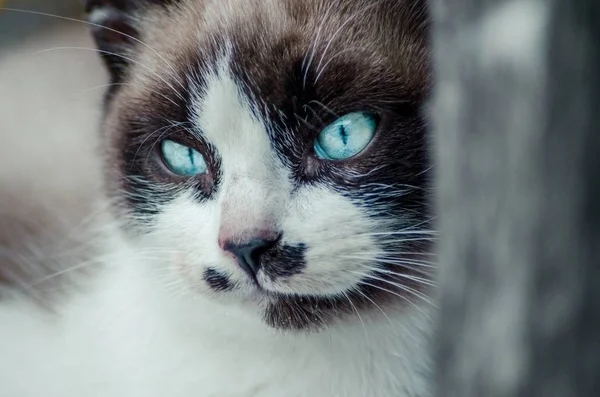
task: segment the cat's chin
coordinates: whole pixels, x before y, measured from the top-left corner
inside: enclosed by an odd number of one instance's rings
[[[232,266],[226,264],[216,264],[206,267],[188,265],[187,261],[182,261],[176,276],[196,294],[202,295],[208,300],[231,307],[240,307],[248,313],[255,313],[272,329],[287,332],[313,332],[328,328],[334,324],[345,323],[349,321],[361,321],[361,317],[380,312],[382,306],[387,310],[402,309],[393,298],[396,293],[386,293],[390,287],[383,289],[376,287],[367,289],[359,283],[348,280],[344,283],[333,277],[321,276],[320,280],[302,272],[294,278],[271,279],[260,272],[253,277]]]
[[[317,332],[326,328],[337,322],[347,321],[357,317],[358,308],[366,309],[362,303],[354,300],[357,299],[352,292],[347,292],[337,295],[299,294],[267,290],[258,284],[253,283],[243,287],[217,293],[210,293],[206,298],[226,304],[245,307],[253,311],[257,310],[262,319],[269,327],[281,332]]]

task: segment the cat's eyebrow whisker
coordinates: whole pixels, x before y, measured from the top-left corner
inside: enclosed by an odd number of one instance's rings
[[[36,11],[20,9],[0,7],[0,10],[15,12],[34,15],[50,17],[62,20],[84,24],[106,30],[132,40],[147,48],[160,58],[171,70],[179,85],[185,90],[186,90],[182,83],[179,80],[176,75],[177,73],[175,69],[159,52],[143,41],[126,33],[98,24],[88,21],[80,19],[62,16],[54,14]]]
[[[95,86],[84,89],[74,95],[76,96],[88,93],[99,89],[103,89],[113,87],[120,86],[139,87],[134,84],[128,83],[109,83]],[[149,92],[157,95],[168,101],[172,102],[171,98],[170,98],[157,90],[150,90]],[[143,88],[147,90],[149,88],[145,87]]]
[[[316,70],[319,70],[324,58],[325,57],[330,46],[346,26],[355,19],[376,6],[380,5],[381,0],[379,0],[367,6],[353,14],[344,22],[340,26],[329,39],[325,47],[321,56],[318,64]]]
[[[340,5],[333,0],[324,14],[320,24],[319,25],[316,35],[312,43],[310,55],[308,62],[309,63],[305,63],[306,55],[304,57],[301,68],[304,70],[303,83],[302,87],[305,89],[307,76],[313,61],[317,45],[318,45],[322,30],[328,20],[329,14],[335,5]]]
[[[352,51],[357,51],[358,47],[348,47],[350,48],[345,48],[339,51],[331,57],[329,59],[320,69],[318,68],[316,74],[317,72],[314,82],[315,86],[318,82],[318,81],[323,73],[332,61],[339,56],[347,52]]]
[[[311,111],[313,115],[321,124],[325,124],[324,120],[320,117],[319,116],[317,112],[310,106],[310,103],[309,103],[302,105],[302,109],[305,110],[307,109]]]
[[[159,138],[159,141],[162,136],[162,132],[166,131],[167,132],[177,127],[177,125],[174,125],[170,124],[172,125],[167,125],[160,128],[147,135],[144,139],[139,145],[131,161],[130,162],[130,168],[129,168],[131,171],[131,168],[135,162],[140,151],[145,143],[156,134],[160,134]],[[152,145],[153,149],[154,145]]]
[[[335,112],[331,109],[325,105],[321,102],[317,100],[310,100],[307,105],[310,105],[311,103],[315,103],[318,105],[319,105],[326,111],[335,117],[339,118],[341,115]]]
[[[301,122],[307,126],[311,129],[315,131],[319,131],[319,129],[315,126],[310,123],[297,114],[295,113],[294,112],[294,116]]]
[[[145,160],[145,163],[147,163],[155,148],[156,144],[163,140],[163,138],[167,137],[173,133],[177,132],[173,130],[177,129],[176,128],[180,127],[179,123],[174,123],[176,124],[171,125],[167,130],[162,132],[154,141],[149,150]]]
[[[93,48],[85,47],[70,47],[56,47],[43,50],[34,53],[34,55],[38,55],[44,53],[54,51],[69,50],[90,51],[113,56],[126,60],[135,64],[148,71],[168,86],[177,96],[177,97],[183,101],[185,101],[185,99],[180,92],[176,90],[174,86],[171,84],[164,78],[151,68],[135,60],[124,55],[108,51]],[[176,102],[169,98],[168,100],[174,105],[179,106]]]
[[[118,86],[134,86],[133,84],[127,83],[106,83],[108,84],[103,84],[91,87],[86,88],[75,94],[75,96],[76,96],[88,93],[99,89],[103,89]]]

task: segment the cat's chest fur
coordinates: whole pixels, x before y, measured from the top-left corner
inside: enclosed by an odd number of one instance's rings
[[[28,304],[8,301],[0,309],[3,336],[0,346],[4,356],[14,359],[1,361],[2,395],[6,397],[37,397],[42,390],[47,397],[95,396],[134,397],[210,397],[271,397],[290,396],[407,397],[427,395],[425,369],[427,365],[425,324],[405,313],[400,317],[391,316],[373,321],[359,320],[312,334],[291,334],[272,331],[240,306],[215,303],[202,298],[175,296],[165,291],[143,264],[128,256],[124,263],[113,262],[100,277],[88,286],[89,290],[63,306],[57,315],[36,313]]]

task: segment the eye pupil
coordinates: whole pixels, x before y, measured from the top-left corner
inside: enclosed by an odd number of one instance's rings
[[[344,145],[347,145],[348,141],[348,135],[346,129],[344,125],[340,125],[340,134],[342,141]]]
[[[373,138],[377,125],[376,118],[373,114],[366,112],[356,112],[344,115],[322,130],[315,141],[314,146],[315,154],[320,158],[330,160],[342,160],[350,158],[362,152]]]

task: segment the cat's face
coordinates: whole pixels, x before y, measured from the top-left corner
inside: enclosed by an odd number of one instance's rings
[[[108,150],[108,178],[113,194],[121,198],[123,212],[145,249],[160,253],[160,266],[174,271],[189,288],[217,299],[252,302],[268,324],[278,328],[306,329],[345,317],[357,310],[406,305],[405,300],[417,301],[427,280],[425,256],[430,240],[426,189],[428,163],[421,107],[429,89],[424,1],[229,0],[135,1],[89,1],[90,21],[128,33],[126,37],[108,29],[94,30],[115,84],[109,91],[104,132]]]

